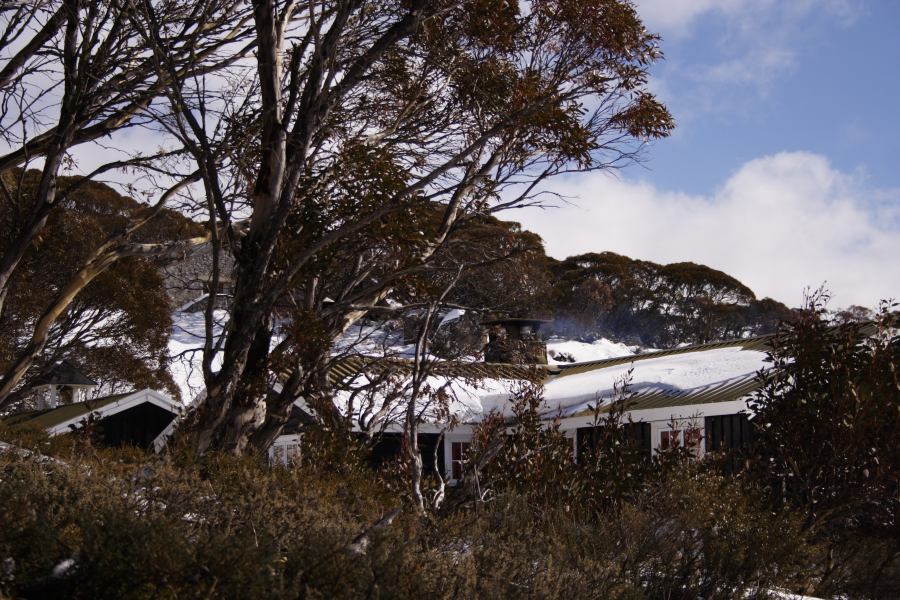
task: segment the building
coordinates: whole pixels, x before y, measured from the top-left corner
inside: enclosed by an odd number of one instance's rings
[[[233,292],[234,257],[228,251],[222,250],[219,255],[219,277],[213,290],[213,257],[212,246],[209,242],[186,249],[183,254],[167,261],[160,269],[166,291],[173,306],[185,311],[202,310],[206,302],[200,302],[212,294],[217,294],[217,307],[227,308]]]
[[[443,392],[448,404],[440,410],[426,398],[421,406],[420,443],[427,470],[438,470],[456,480],[475,429],[488,415],[499,415],[513,425],[513,403],[517,390],[526,384],[540,384],[543,396],[540,413],[548,422],[557,418],[564,434],[572,440],[575,458],[590,440],[597,416],[608,412],[616,398],[625,406],[628,436],[650,456],[672,445],[688,446],[699,455],[714,449],[738,449],[751,443],[752,430],[747,402],[759,385],[758,374],[767,368],[766,351],[770,336],[713,343],[584,362],[553,364],[546,357],[546,345],[536,337],[539,320],[513,319],[486,323],[493,328],[484,361],[446,361],[432,364],[428,385]],[[87,392],[96,384],[64,361],[45,374],[40,387],[42,402],[36,410],[9,416],[3,423],[39,425],[55,436],[78,428],[88,419],[97,424],[105,443],[112,445],[130,444],[159,450],[183,408],[179,403],[152,389],[86,401]],[[330,377],[340,391],[336,395],[337,408],[350,416],[357,431],[371,430],[376,418],[381,440],[372,457],[376,465],[401,452],[404,405],[402,385],[407,385],[414,365],[406,359],[357,355],[341,359],[332,368]],[[273,462],[288,462],[298,455],[303,428],[312,418],[312,411],[299,399],[287,427],[269,451]],[[354,404],[354,382],[370,383],[386,373],[398,388],[391,407],[384,390],[375,385],[368,405]]]
[[[89,378],[77,367],[66,359],[56,363],[42,373],[34,380],[30,394],[33,398],[38,409],[51,409],[61,405],[81,402],[86,399],[89,392],[97,387],[98,383]]]
[[[543,401],[539,412],[548,422],[558,418],[561,431],[572,440],[574,456],[589,442],[597,416],[608,412],[615,399],[623,403],[627,434],[649,456],[674,445],[690,447],[699,456],[711,450],[734,450],[748,446],[752,440],[751,414],[746,403],[761,384],[758,375],[767,369],[766,352],[771,335],[752,338],[690,346],[623,357],[578,363],[550,364],[533,360],[533,348],[516,356],[530,357],[527,363],[454,362],[436,364],[433,369],[434,385],[444,386],[451,399],[448,414],[430,414],[427,406],[421,407],[420,442],[426,467],[431,467],[431,456],[436,452],[437,468],[451,480],[458,479],[473,430],[487,415],[499,414],[513,425],[512,402],[517,389],[525,383],[537,383],[543,386]],[[389,369],[402,375],[411,373],[412,363],[401,360],[352,357],[334,366],[332,379],[347,382],[378,369]],[[385,414],[384,432],[375,453],[379,463],[401,451],[402,410]],[[295,455],[302,427],[288,430],[273,446],[272,457],[280,459]],[[360,423],[364,415],[360,412],[352,416]],[[339,407],[345,400],[338,394]],[[509,337],[496,336],[506,342]]]
[[[0,420],[3,425],[10,427],[34,427],[46,430],[49,435],[54,436],[65,434],[79,429],[90,423],[96,428],[95,434],[103,445],[114,447],[128,445],[159,451],[164,445],[167,437],[172,430],[176,419],[182,412],[182,405],[169,397],[154,390],[145,389],[140,391],[119,394],[13,414]]]

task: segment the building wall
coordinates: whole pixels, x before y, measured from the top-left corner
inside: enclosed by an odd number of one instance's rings
[[[199,298],[210,291],[210,283],[213,271],[213,256],[211,244],[204,244],[191,249],[181,256],[165,264],[161,269],[166,289],[173,307],[179,308]],[[220,292],[228,295],[233,281],[234,259],[229,253],[223,251],[220,256]]]

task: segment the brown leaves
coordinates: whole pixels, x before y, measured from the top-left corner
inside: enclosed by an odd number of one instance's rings
[[[675,126],[674,120],[665,107],[652,95],[645,93],[638,93],[634,102],[613,116],[612,121],[621,127],[633,137],[639,139],[652,139],[668,136]]]
[[[165,387],[177,393],[165,368],[168,337],[171,324],[170,310],[162,279],[155,265],[146,259],[128,258],[118,261],[84,288],[53,328],[47,348],[34,370],[62,357],[71,358],[93,378],[108,386]],[[60,207],[51,212],[39,243],[32,244],[13,278],[0,326],[0,369],[4,368],[31,335],[29,329],[89,256],[110,234],[123,228],[128,220],[144,208],[141,204],[122,196],[104,184],[88,183],[71,194]],[[141,234],[144,241],[167,239],[203,229],[199,225],[171,211],[166,211]],[[30,171],[23,177],[23,186],[33,187],[38,182],[39,172]],[[75,178],[61,178],[60,189],[64,191],[75,182]],[[0,203],[0,218],[4,211]]]

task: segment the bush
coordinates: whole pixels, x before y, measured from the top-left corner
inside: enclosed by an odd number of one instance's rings
[[[254,460],[215,455],[198,462],[180,453],[162,459],[129,451],[72,454],[65,463],[0,453],[0,598],[182,598],[186,597],[321,598],[388,597],[392,598],[523,597],[667,598],[732,597],[740,589],[759,596],[767,587],[792,583],[799,550],[792,537],[797,526],[784,516],[775,517],[735,481],[706,473],[698,466],[672,467],[633,495],[633,499],[603,513],[553,501],[553,486],[509,488],[486,502],[420,520],[410,507],[388,527],[371,527],[401,502],[380,475],[368,470],[305,465],[295,469],[269,468]],[[353,544],[364,531],[369,544],[363,553]]]
[[[764,385],[752,404],[756,429],[754,476],[769,489],[776,507],[804,515],[804,533],[827,548],[822,561],[810,570],[815,573],[817,594],[851,594],[855,597],[900,597],[900,446],[896,443],[900,436],[900,339],[896,334],[896,317],[884,306],[876,322],[863,323],[851,321],[834,328],[828,320],[822,296],[816,296],[794,325],[778,332],[769,358],[776,370],[763,378]]]
[[[351,540],[386,509],[377,493],[369,494],[365,482],[321,478],[302,470],[270,469],[252,461],[216,455],[197,465],[185,459],[147,460],[141,465],[116,463],[107,457],[85,458],[69,465],[18,459],[8,453],[0,456],[0,557],[5,569],[0,591],[15,597],[155,598],[160,597],[296,597],[303,589],[311,587],[330,597],[340,597],[351,582],[368,577],[353,561],[341,561]],[[57,571],[70,560],[74,562],[64,573]]]

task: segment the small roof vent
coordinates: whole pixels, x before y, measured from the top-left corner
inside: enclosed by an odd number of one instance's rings
[[[98,385],[99,384],[89,378],[77,367],[67,360],[62,360],[37,377],[33,384],[35,386],[53,385],[56,386],[84,386],[89,387]]]

